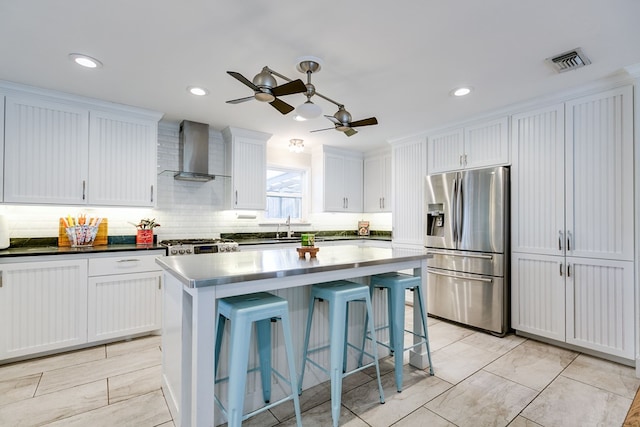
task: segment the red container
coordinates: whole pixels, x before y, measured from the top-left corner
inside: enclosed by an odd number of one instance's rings
[[[149,245],[153,244],[153,230],[151,229],[139,229],[141,230],[137,230],[136,239],[136,244],[141,245]]]

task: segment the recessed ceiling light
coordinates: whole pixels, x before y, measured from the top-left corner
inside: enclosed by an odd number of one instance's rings
[[[208,94],[209,92],[207,89],[199,87],[191,86],[190,86],[186,89],[192,94],[198,96],[204,96]]]
[[[451,91],[451,94],[458,97],[468,95],[472,90],[472,88],[468,87],[460,87]]]
[[[102,63],[98,60],[89,56],[82,54],[74,53],[69,54],[69,58],[79,65],[88,68],[98,68],[102,67]]]

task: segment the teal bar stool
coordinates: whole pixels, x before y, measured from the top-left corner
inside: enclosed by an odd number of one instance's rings
[[[395,380],[398,393],[402,391],[403,377],[403,355],[405,351],[426,344],[430,375],[434,374],[431,356],[427,325],[427,315],[424,296],[421,287],[421,277],[395,272],[370,276],[370,290],[372,298],[374,289],[387,290],[388,302],[388,312],[389,324],[376,328],[376,330],[389,329],[389,344],[378,341],[371,335],[365,334],[359,364],[362,364],[365,342],[369,339],[388,348],[394,356],[395,368]],[[418,299],[423,335],[418,335],[422,340],[408,347],[404,348],[404,333],[407,332],[416,335],[413,331],[405,330],[405,290],[411,290],[415,292]]]
[[[333,426],[338,427],[341,405],[342,379],[347,376],[371,366],[375,365],[379,390],[380,402],[384,404],[384,394],[381,382],[377,351],[374,345],[372,356],[373,362],[350,371],[346,373],[346,361],[347,350],[349,346],[359,351],[362,349],[347,342],[348,317],[348,304],[354,302],[364,302],[366,306],[369,332],[375,340],[375,332],[369,287],[345,280],[313,285],[311,291],[307,324],[305,336],[302,369],[299,382],[299,390],[301,394],[306,362],[310,363],[329,375],[331,383],[331,403]],[[309,340],[315,303],[316,299],[329,302],[330,341],[328,346],[309,349]],[[330,369],[328,370],[321,366],[309,357],[309,354],[323,350],[330,347]]]
[[[218,315],[215,352],[215,376],[217,376],[222,339],[226,320],[231,322],[229,346],[229,376],[215,382],[229,381],[228,390],[228,408],[225,408],[216,395],[215,401],[227,415],[229,427],[239,426],[248,418],[286,401],[293,400],[298,427],[302,427],[297,385],[297,381],[287,301],[273,294],[263,292],[219,299],[218,305]],[[285,348],[289,371],[289,380],[271,366],[271,322],[282,320]],[[247,373],[260,369],[264,401],[266,405],[250,413],[243,415],[246,377]],[[272,373],[276,375],[291,387],[291,394],[271,404],[271,379]],[[259,368],[247,371],[252,325],[256,322],[257,341],[260,364]]]

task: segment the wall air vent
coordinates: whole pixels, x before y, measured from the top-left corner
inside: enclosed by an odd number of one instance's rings
[[[548,59],[545,60],[559,73],[572,70],[591,64],[591,62],[582,51],[580,47]]]

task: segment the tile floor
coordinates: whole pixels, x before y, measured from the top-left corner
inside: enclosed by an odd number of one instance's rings
[[[347,426],[514,426],[621,426],[640,383],[632,368],[512,335],[499,338],[430,318],[429,328],[435,372],[435,377],[405,364],[404,392],[397,394],[394,383],[392,358],[385,358],[381,363],[386,404],[379,405],[374,370],[360,372],[345,378],[340,424]],[[161,354],[160,337],[152,336],[8,365],[0,366],[0,426],[174,426],[160,387]],[[331,426],[329,383],[324,383],[302,393],[303,426]],[[288,402],[247,420],[246,426],[294,426],[293,405]]]

